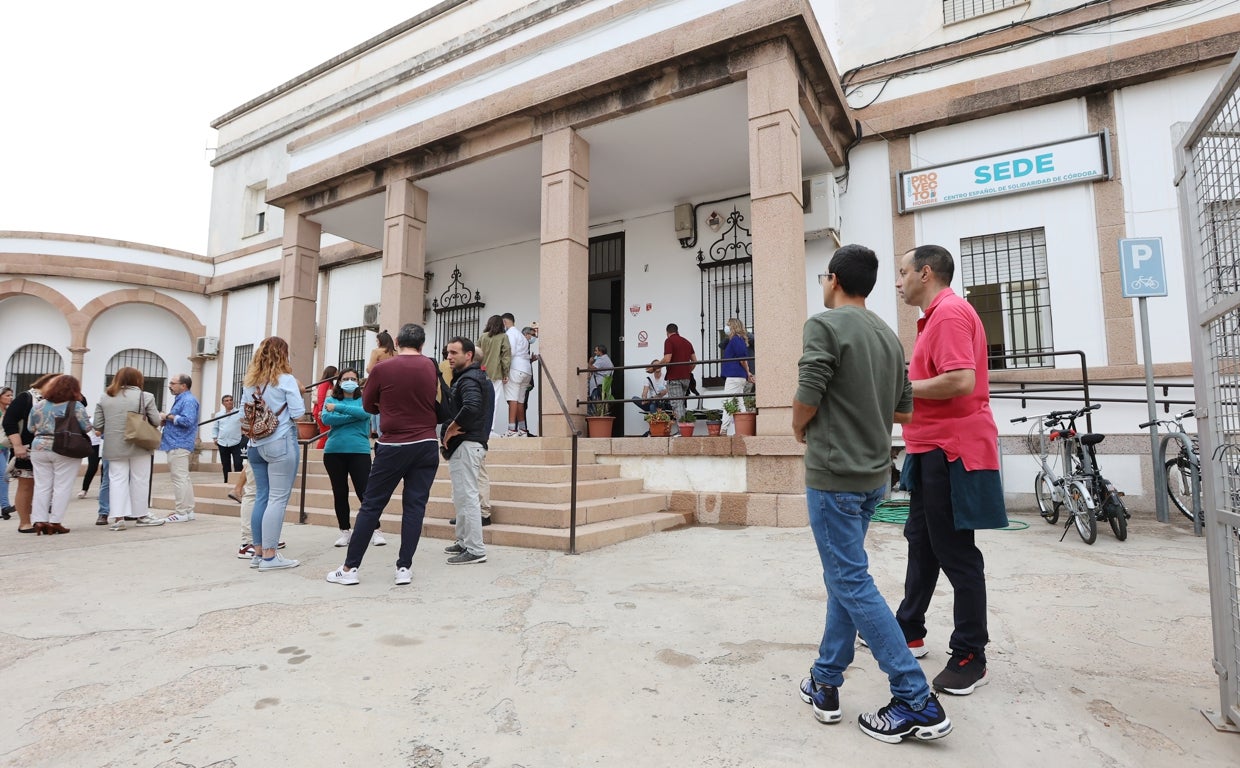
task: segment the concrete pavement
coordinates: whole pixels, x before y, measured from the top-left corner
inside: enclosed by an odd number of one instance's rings
[[[1204,543],[1184,527],[1134,519],[1129,540],[1120,544],[1105,529],[1092,547],[1027,513],[1028,530],[980,534],[988,560],[991,607],[990,683],[968,698],[943,697],[956,731],[940,742],[885,745],[860,733],[855,716],[889,701],[886,682],[867,652],[860,649],[842,692],[844,723],[821,726],[795,692],[815,656],[826,605],[820,569],[809,529],[695,527],[666,532],[579,556],[493,547],[485,565],[447,566],[441,540],[422,540],[410,587],[392,585],[398,537],[388,525],[389,546],[369,549],[357,586],[328,585],[323,575],[343,561],[332,529],[286,525],[287,556],[303,560],[298,569],[260,574],[235,557],[238,522],[204,515],[192,523],[114,532],[93,526],[94,496],[71,504],[68,536],[16,535],[16,518],[0,528],[4,599],[0,619],[0,766],[340,766],[461,767],[854,765],[879,766],[1233,766],[1240,762],[1240,736],[1216,733],[1197,710],[1219,705],[1211,655]],[[900,527],[875,523],[870,536],[872,568],[886,597],[897,600],[904,575]],[[950,627],[950,598],[943,579],[932,613],[926,673],[942,669]]]

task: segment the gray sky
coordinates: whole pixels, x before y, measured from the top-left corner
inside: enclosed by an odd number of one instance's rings
[[[210,122],[225,112],[433,5],[432,0],[360,0],[301,0],[293,5],[251,0],[215,0],[209,3],[132,0],[116,3],[81,0],[38,2],[3,0],[0,9],[0,230],[42,231],[106,237],[206,253],[211,177],[208,148],[216,143]]]

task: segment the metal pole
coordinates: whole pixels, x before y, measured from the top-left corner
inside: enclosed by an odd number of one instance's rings
[[[1154,384],[1153,369],[1147,301],[1146,297],[1138,297],[1147,400],[1147,419],[1153,423],[1157,418],[1156,392]],[[1149,429],[1151,449],[1151,461],[1153,472],[1156,515],[1158,522],[1167,523],[1169,518],[1166,480],[1164,467],[1160,465],[1159,458],[1160,454],[1157,424],[1151,423]]]
[[[300,469],[301,473],[299,508],[299,524],[303,525],[307,523],[308,516],[305,510],[307,477],[306,466],[308,459],[308,454],[310,441],[302,443],[303,455]]]

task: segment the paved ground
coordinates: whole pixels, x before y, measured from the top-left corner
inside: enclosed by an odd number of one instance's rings
[[[1197,710],[1219,705],[1210,651],[1204,544],[1184,529],[1139,520],[1123,545],[1104,531],[1092,548],[1027,514],[1028,530],[983,534],[991,587],[991,683],[971,697],[945,699],[956,731],[940,742],[886,745],[864,736],[854,724],[857,712],[887,703],[886,683],[867,652],[859,651],[843,691],[844,723],[820,726],[794,692],[814,657],[823,619],[824,595],[811,534],[805,529],[684,528],[579,556],[495,547],[483,566],[446,566],[440,540],[424,540],[411,587],[392,586],[395,545],[369,551],[358,587],[330,586],[322,578],[343,559],[331,530],[287,525],[288,555],[303,560],[297,570],[259,574],[235,557],[237,524],[220,518],[115,533],[93,525],[93,498],[72,504],[67,537],[16,536],[15,519],[0,530],[4,599],[0,613],[0,766],[351,766],[450,767],[863,765],[868,766],[1234,766],[1240,763],[1240,736],[1216,733]],[[903,544],[898,527],[876,523],[871,534],[872,562],[887,596],[899,594]],[[934,607],[926,671],[933,676],[944,663],[951,604],[945,594]]]

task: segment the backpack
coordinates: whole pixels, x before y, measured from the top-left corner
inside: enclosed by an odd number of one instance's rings
[[[287,407],[287,402],[278,410],[273,412],[268,406],[263,398],[265,388],[256,389],[251,398],[251,402],[243,403],[243,413],[240,420],[240,426],[242,434],[251,440],[258,440],[269,436],[275,432],[279,425],[279,416]]]
[[[90,456],[92,452],[92,445],[89,437],[83,430],[77,418],[76,411],[76,403],[68,402],[65,409],[65,413],[55,419],[52,449],[54,453],[70,458],[79,459]]]

